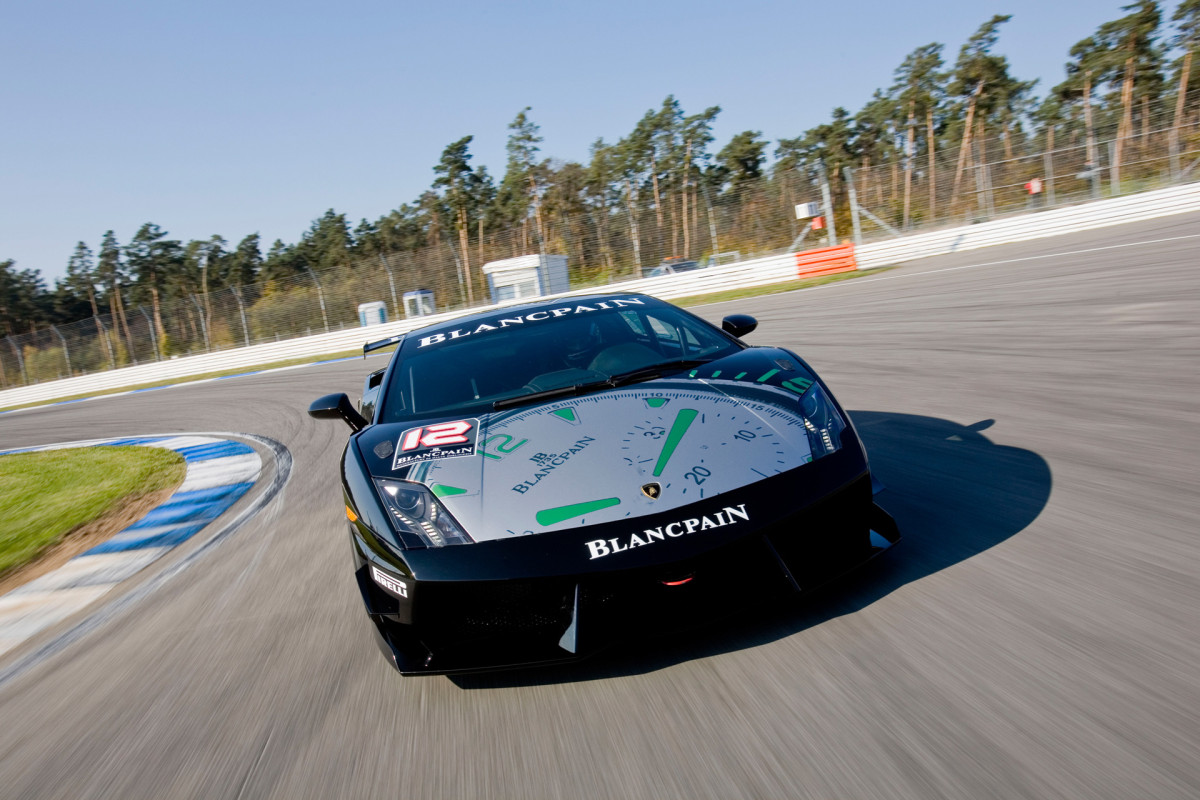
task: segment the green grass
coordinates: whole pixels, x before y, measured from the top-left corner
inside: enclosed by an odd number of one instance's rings
[[[185,474],[184,459],[175,451],[141,446],[114,447],[100,446],[0,456],[0,576],[33,560],[73,529],[119,508],[124,501],[178,485]]]

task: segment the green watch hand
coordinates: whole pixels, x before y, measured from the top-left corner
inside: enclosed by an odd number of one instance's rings
[[[700,413],[693,409],[681,409],[677,415],[667,437],[653,472],[654,477],[659,477],[685,434],[692,423]]]
[[[554,508],[546,509],[536,512],[535,519],[541,526],[548,526],[590,513],[617,505],[621,502],[619,498],[607,498],[591,501],[587,501]]]

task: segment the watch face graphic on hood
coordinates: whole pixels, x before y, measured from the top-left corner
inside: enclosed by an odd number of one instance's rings
[[[481,416],[474,453],[466,457],[439,457],[423,460],[392,476],[426,484],[476,542],[542,533],[643,516],[680,507],[725,493],[806,464],[815,457],[799,394],[777,387],[718,380],[665,379],[642,385]]]

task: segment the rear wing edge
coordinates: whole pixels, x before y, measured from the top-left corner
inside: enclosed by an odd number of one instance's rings
[[[366,357],[367,353],[387,347],[398,344],[406,337],[403,333],[386,339],[373,342],[368,342],[363,345],[363,356]]]

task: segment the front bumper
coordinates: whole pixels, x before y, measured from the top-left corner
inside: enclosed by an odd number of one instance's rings
[[[738,611],[768,612],[796,595],[808,593],[889,548],[901,538],[893,519],[873,502],[869,474],[800,512],[784,517],[715,548],[664,563],[627,569],[504,580],[446,580],[413,582],[415,602],[409,607],[380,589],[371,578],[363,554],[356,552],[358,582],[381,651],[402,674],[439,674],[491,670],[576,660],[593,654],[617,642],[661,631],[694,627]]]

